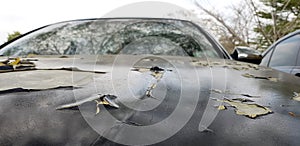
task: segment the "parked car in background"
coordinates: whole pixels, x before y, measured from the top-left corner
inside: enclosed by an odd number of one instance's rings
[[[230,56],[217,41],[198,25],[186,20],[154,18],[101,18],[69,21],[48,25],[28,33],[0,47],[0,146],[21,145],[138,145],[291,145],[300,145],[300,107],[300,78],[288,75],[270,68],[232,60]]]
[[[264,51],[260,56],[259,51],[252,49],[248,47],[236,47],[234,51],[231,55],[233,59],[246,62],[258,64],[265,66],[284,72],[298,76],[300,76],[300,30],[298,30],[285,36],[280,39],[273,44],[265,51]]]
[[[261,65],[269,67],[288,73],[295,75],[300,77],[300,30],[298,30],[285,36],[277,41],[273,44],[262,54],[263,58],[260,64]]]

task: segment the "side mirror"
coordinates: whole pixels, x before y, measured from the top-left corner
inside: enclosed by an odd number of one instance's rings
[[[235,48],[232,53],[231,56],[234,60],[246,62],[250,63],[259,64],[260,64],[263,57],[262,56],[260,52],[256,50],[249,47],[239,46],[240,47],[235,47]]]

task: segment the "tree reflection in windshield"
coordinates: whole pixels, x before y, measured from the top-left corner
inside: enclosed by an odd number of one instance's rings
[[[26,56],[30,54],[39,55],[67,55],[84,54],[88,55],[101,54],[131,54],[135,55],[148,54],[159,55],[182,56],[209,57],[219,57],[217,52],[212,45],[202,33],[192,24],[186,21],[161,19],[157,20],[145,19],[100,19],[98,20],[89,20],[73,21],[55,24],[36,31],[12,43],[1,49],[0,54],[6,56]]]

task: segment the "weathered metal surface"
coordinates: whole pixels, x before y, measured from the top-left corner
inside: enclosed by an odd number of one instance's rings
[[[294,92],[299,93],[300,79],[296,77],[270,69],[233,61],[213,59],[208,60],[193,59],[182,57],[172,57],[160,56],[166,60],[155,57],[146,57],[132,66],[128,66],[125,62],[116,63],[117,56],[103,56],[93,57],[82,56],[75,58],[75,61],[69,58],[42,58],[35,56],[38,60],[35,66],[42,68],[53,68],[74,67],[92,72],[76,72],[57,70],[49,70],[50,76],[56,78],[52,75],[56,72],[67,78],[56,77],[61,81],[45,80],[37,81],[38,77],[29,76],[39,70],[0,73],[1,89],[10,89],[27,86],[26,89],[34,89],[40,85],[49,83],[48,87],[41,85],[44,89],[64,85],[69,75],[74,78],[89,76],[92,80],[77,80],[85,82],[78,88],[62,88],[37,91],[20,91],[16,92],[0,91],[0,145],[89,145],[118,144],[114,142],[123,139],[139,142],[139,138],[131,139],[127,136],[136,133],[124,133],[125,125],[145,126],[158,123],[172,114],[181,99],[185,99],[184,108],[179,108],[179,118],[186,118],[186,113],[194,109],[188,106],[197,101],[195,109],[191,118],[180,131],[171,137],[157,144],[162,145],[273,145],[299,145],[300,131],[299,133],[300,117],[290,115],[300,115],[300,102],[293,99]],[[220,102],[212,99],[225,99],[232,100],[246,97],[256,104],[270,109],[273,113],[252,119],[235,113],[233,108],[228,106],[226,110],[218,110]],[[113,95],[117,97],[114,102],[119,108],[99,105],[99,114],[95,115],[97,102],[82,102],[78,108],[59,110],[55,109],[60,106],[84,100],[96,93],[103,95]],[[104,109],[116,118],[114,127],[99,135],[93,127],[103,125],[102,121],[96,121],[102,118]],[[167,121],[166,125],[154,129],[158,136],[164,136],[168,128],[178,126],[178,121]],[[158,67],[165,70],[163,75],[156,78],[149,69],[152,67]],[[263,79],[243,77],[246,73],[262,77],[269,77],[276,78],[277,82]],[[181,83],[191,79],[199,80],[200,85],[189,84],[183,87]],[[128,80],[119,80],[118,76],[114,76],[116,72],[127,75]],[[123,55],[128,61],[140,58],[140,56]],[[150,71],[140,72],[131,70],[135,68],[148,68]],[[151,88],[153,98],[146,96],[150,86]],[[132,93],[120,92],[124,88],[130,88]],[[29,85],[30,79],[36,79],[35,85]],[[96,70],[106,72],[105,74],[91,73]],[[210,120],[202,121],[206,116],[215,117]],[[132,110],[130,106],[138,107],[142,110]],[[203,126],[205,130],[198,130],[199,126]],[[195,91],[200,91],[200,95],[195,95]],[[147,136],[147,134],[138,134],[142,136]],[[181,73],[177,70],[186,70]],[[119,82],[113,82],[114,78]],[[183,95],[182,91],[188,91]],[[154,89],[153,83],[157,84]],[[194,72],[197,76],[192,76]],[[27,76],[22,78],[21,75]]]

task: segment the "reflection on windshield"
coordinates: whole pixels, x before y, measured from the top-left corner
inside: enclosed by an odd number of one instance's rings
[[[89,55],[100,54],[133,54],[137,55],[144,54],[162,55],[181,56],[210,57],[219,57],[218,54],[206,37],[193,25],[185,21],[173,20],[153,20],[133,19],[123,20],[113,19],[109,20],[105,19],[101,20],[89,20],[68,22],[52,25],[32,33],[6,46],[0,51],[0,55],[9,56],[27,56],[31,54],[38,55],[66,55],[85,54]]]

